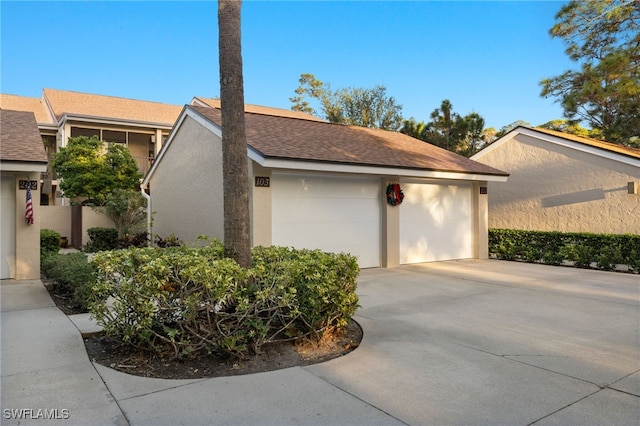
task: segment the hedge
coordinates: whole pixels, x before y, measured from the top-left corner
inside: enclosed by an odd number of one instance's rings
[[[89,237],[89,242],[84,246],[84,251],[91,253],[108,250],[114,250],[119,248],[118,232],[115,228],[93,227],[87,230]]]
[[[49,229],[40,229],[40,254],[41,258],[49,256],[58,253],[60,249],[60,242],[61,238],[60,234],[56,231]]]
[[[141,348],[174,358],[182,358],[198,352],[214,353],[232,358],[241,358],[257,352],[266,344],[309,336],[320,337],[323,333],[345,326],[358,307],[358,298],[355,292],[359,270],[356,258],[350,255],[326,253],[315,250],[297,250],[279,247],[257,247],[253,249],[253,266],[249,269],[242,268],[234,261],[224,257],[224,246],[217,240],[204,247],[133,248],[96,253],[91,262],[99,273],[90,312],[107,335]]]
[[[85,311],[88,309],[89,304],[93,299],[93,289],[96,279],[95,268],[88,262],[86,253],[76,252],[78,253],[60,254],[53,254],[42,258],[41,267],[44,276],[55,281],[55,285],[60,287],[62,293],[66,293],[71,299],[75,307]]]
[[[501,229],[489,229],[489,254],[499,259],[558,265],[570,263],[578,267],[588,268],[593,267],[604,270],[616,270],[619,265],[626,265],[630,272],[640,273],[640,235],[626,234],[621,235],[613,234],[571,233]]]

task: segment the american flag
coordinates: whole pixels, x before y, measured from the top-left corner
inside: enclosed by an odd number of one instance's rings
[[[30,182],[27,182],[26,189],[26,204],[25,215],[26,223],[29,224],[34,224],[34,217],[33,206]]]

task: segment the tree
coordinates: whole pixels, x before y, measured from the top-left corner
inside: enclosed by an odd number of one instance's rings
[[[427,123],[422,122],[418,123],[413,119],[405,120],[401,132],[465,156],[474,155],[487,141],[484,126],[484,119],[477,113],[473,112],[464,116],[454,112],[452,103],[446,99],[441,102],[440,108],[436,108],[431,114],[431,121]]]
[[[426,127],[426,123],[423,121],[419,122],[413,117],[410,118],[403,121],[403,124],[400,130],[401,133],[405,134],[418,139],[422,139],[422,137]]]
[[[570,59],[579,64],[579,70],[569,70],[558,76],[542,80],[541,97],[554,96],[563,107],[565,118],[576,121],[585,121],[605,139],[615,143],[626,144],[640,135],[640,3],[636,0],[592,0],[587,2],[572,0],[561,8],[556,15],[556,23],[550,31],[551,36],[563,39],[567,45],[566,52]]]
[[[219,54],[222,132],[223,170],[224,240],[225,255],[237,261],[239,265],[247,268],[251,266],[250,225],[248,187],[248,164],[244,106],[244,96],[240,25],[241,9],[241,0],[218,0]]]
[[[546,129],[554,130],[583,137],[593,137],[597,138],[597,133],[581,126],[579,123],[567,120],[559,119],[555,119],[557,120],[552,120],[538,126],[538,127]]]
[[[129,189],[121,189],[112,193],[107,199],[102,207],[96,207],[95,210],[106,215],[113,221],[115,226],[118,231],[118,236],[121,238],[127,235],[134,235],[144,231],[146,216],[146,200],[140,192]]]
[[[67,146],[61,148],[53,157],[52,167],[61,179],[60,188],[67,198],[83,198],[82,203],[86,205],[102,206],[112,193],[121,190],[136,190],[142,176],[139,171],[136,163],[126,146],[118,144],[110,144],[105,151],[104,142],[95,137],[82,137],[69,138]]]
[[[522,120],[516,120],[516,121],[504,126],[500,128],[500,130],[495,133],[495,139],[498,139],[502,137],[513,130],[514,129],[519,126],[529,127],[533,127],[532,126],[529,122]]]
[[[454,124],[460,117],[457,113],[452,113],[452,104],[447,98],[441,102],[440,108],[436,108],[430,115],[431,121],[427,126],[426,132],[429,137],[431,142],[448,150],[452,150],[452,136]]]
[[[330,86],[315,78],[314,74],[301,74],[299,81],[299,86],[294,92],[298,95],[291,98],[292,110],[299,111],[321,116],[331,122],[336,123],[395,131],[399,130],[403,122],[401,105],[397,104],[395,98],[387,95],[385,86],[378,85],[373,88],[345,88],[333,91]],[[307,101],[307,96],[319,101],[321,109],[320,115]]]

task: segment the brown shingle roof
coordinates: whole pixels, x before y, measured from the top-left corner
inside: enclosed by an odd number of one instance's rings
[[[260,114],[302,119],[305,120],[325,122],[326,121],[318,117],[303,112],[262,106],[249,104],[245,104],[245,112]],[[220,99],[206,98],[195,97],[194,100],[198,101],[211,107],[219,109],[221,108],[221,103]],[[192,103],[193,105],[197,105],[197,103]]]
[[[3,161],[16,161],[46,163],[47,157],[37,124],[33,112],[7,110],[1,108],[0,113],[0,159]]]
[[[50,89],[43,89],[43,96],[48,102],[57,118],[60,119],[64,114],[116,119],[117,120],[134,121],[172,126],[182,110],[182,106],[145,101],[116,97]]]
[[[553,130],[535,127],[537,128],[532,128],[532,130],[558,137],[575,142],[598,148],[613,152],[627,156],[640,159],[640,148],[634,148],[595,139],[582,137],[575,135]]]
[[[354,126],[348,126],[324,122],[310,121],[277,116],[252,113],[246,113],[246,123],[247,143],[266,158],[316,161],[343,164],[397,168],[507,176],[504,172],[400,133]],[[196,106],[188,106],[217,125],[221,127],[221,114],[219,109]]]
[[[0,94],[0,109],[19,111],[26,111],[34,113],[37,123],[44,123],[53,124],[53,120],[48,113],[46,108],[41,99],[7,94]]]

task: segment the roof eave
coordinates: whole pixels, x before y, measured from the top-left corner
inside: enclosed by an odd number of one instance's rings
[[[508,178],[509,174],[494,174],[469,171],[468,172],[460,171],[425,169],[357,164],[315,161],[294,159],[275,158],[265,157],[257,152],[249,149],[249,158],[264,167],[277,169],[301,170],[305,171],[365,174],[384,176],[398,176],[416,178],[424,178],[457,180],[478,181],[506,182]]]
[[[157,157],[149,170],[143,179],[141,184],[144,189],[149,185],[150,181],[158,166],[161,162],[165,154],[171,145],[178,131],[187,117],[191,118],[217,136],[221,137],[221,128],[216,124],[207,118],[203,116],[197,111],[188,105],[185,105],[178,117],[175,124],[173,125],[166,141],[163,145]]]
[[[47,161],[34,161],[14,160],[0,159],[0,167],[3,172],[47,172]]]
[[[536,129],[523,126],[518,126],[508,133],[492,143],[487,147],[470,157],[473,160],[478,160],[500,146],[507,141],[520,134],[572,149],[623,163],[635,166],[640,166],[640,159],[632,155],[622,152],[610,150],[604,147],[596,146],[543,132]]]
[[[126,119],[104,117],[87,115],[68,113],[64,113],[58,121],[58,126],[60,126],[64,123],[70,121],[83,122],[121,126],[148,128],[157,128],[167,130],[171,130],[173,126],[173,123],[169,124],[160,122],[154,122]]]

